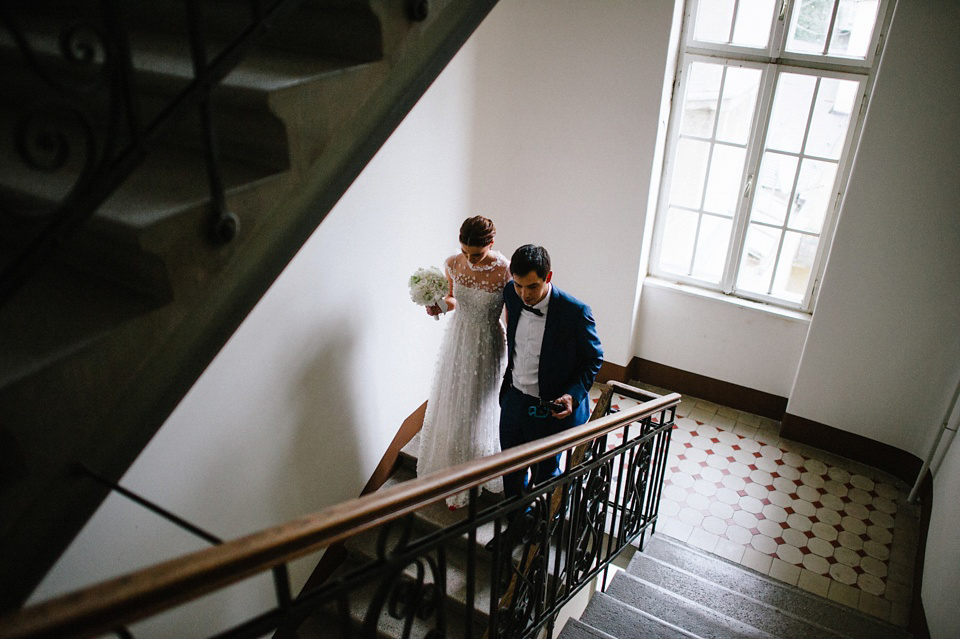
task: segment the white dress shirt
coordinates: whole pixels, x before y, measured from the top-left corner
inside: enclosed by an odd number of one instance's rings
[[[512,378],[514,387],[525,394],[539,398],[539,363],[549,302],[552,291],[552,284],[548,284],[546,294],[542,300],[532,307],[543,312],[543,317],[521,309],[516,331],[515,338]]]

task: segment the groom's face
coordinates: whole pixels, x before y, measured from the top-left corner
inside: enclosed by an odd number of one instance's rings
[[[548,272],[545,279],[541,278],[535,271],[532,271],[525,275],[521,276],[514,274],[513,279],[515,289],[525,305],[532,306],[540,302],[545,296],[548,290],[548,284],[552,277],[552,271]]]

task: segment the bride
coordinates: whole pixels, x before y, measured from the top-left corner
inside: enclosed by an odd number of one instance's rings
[[[509,279],[509,261],[501,254],[492,249],[496,229],[492,221],[482,216],[475,216],[463,221],[459,237],[461,251],[447,259],[445,264],[450,290],[444,301],[448,310],[456,310],[441,343],[434,380],[421,430],[417,472],[419,476],[499,452],[499,411],[498,392],[505,366],[505,334],[502,322],[503,290]],[[468,490],[446,499],[451,510],[467,504]],[[502,481],[498,479],[483,485],[488,491],[503,492]],[[427,307],[427,313],[432,316],[446,312],[438,306]]]

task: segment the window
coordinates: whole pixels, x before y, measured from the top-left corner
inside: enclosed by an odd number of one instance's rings
[[[847,172],[848,164],[880,43],[881,25],[888,9],[886,0],[689,0],[674,92],[668,148],[656,222],[651,273],[664,278],[788,308],[810,310]]]

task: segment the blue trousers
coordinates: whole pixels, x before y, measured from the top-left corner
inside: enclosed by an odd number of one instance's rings
[[[536,440],[574,426],[572,415],[560,420],[550,415],[539,417],[531,414],[531,407],[538,407],[539,399],[522,393],[511,386],[501,395],[500,434],[500,443],[503,450]],[[530,468],[506,474],[503,478],[505,498],[509,499],[521,494],[529,486],[536,486],[555,477],[560,474],[559,464],[560,456],[556,455],[535,464]],[[543,415],[546,409],[533,412]]]

